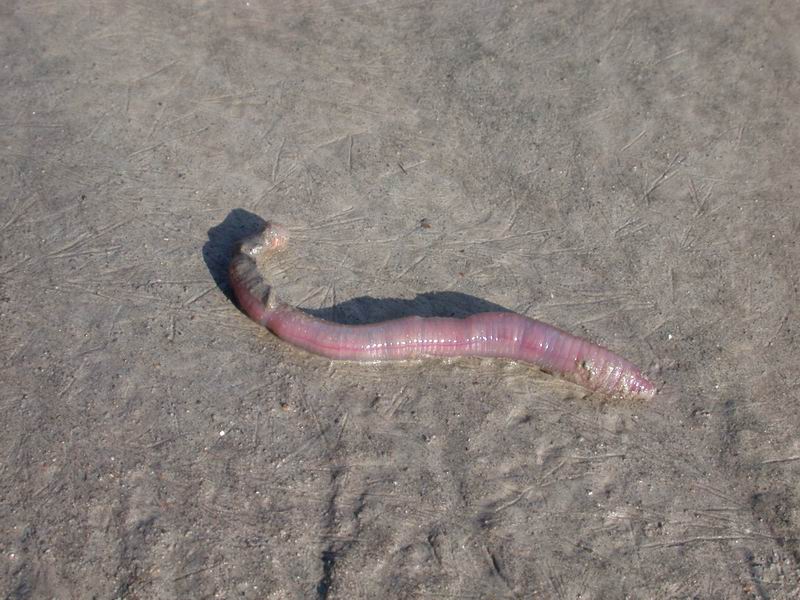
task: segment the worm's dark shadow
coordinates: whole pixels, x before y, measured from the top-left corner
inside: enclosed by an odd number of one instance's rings
[[[352,299],[334,306],[320,309],[303,309],[306,313],[330,321],[345,324],[365,324],[414,315],[426,317],[463,317],[484,312],[510,312],[505,307],[468,295],[456,292],[429,292],[417,295],[413,300],[390,298],[378,299],[366,296]],[[203,258],[218,287],[231,301],[235,302],[228,280],[227,271],[232,252],[238,240],[259,231],[266,224],[262,218],[243,209],[233,209],[220,225],[211,228],[208,232],[208,239],[203,248]]]
[[[482,312],[508,312],[506,308],[469,295],[456,292],[429,292],[416,295],[415,299],[382,298],[378,299],[366,296],[352,299],[329,307],[318,309],[302,309],[307,313],[326,320],[346,324],[365,324],[414,315],[426,317],[463,317]]]
[[[229,300],[235,302],[231,288],[229,284],[227,271],[231,256],[237,241],[243,238],[256,233],[262,229],[266,222],[255,214],[243,209],[234,209],[226,217],[222,223],[208,230],[208,240],[203,247],[203,258],[216,284]]]

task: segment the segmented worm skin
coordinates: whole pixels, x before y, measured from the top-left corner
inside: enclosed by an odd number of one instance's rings
[[[289,235],[284,227],[275,223],[267,223],[263,231],[242,240],[232,259],[229,270],[231,284],[240,306],[248,316],[284,340],[304,350],[336,360],[367,361],[404,360],[425,357],[498,357],[531,364],[589,389],[612,397],[650,399],[655,395],[656,388],[635,365],[607,349],[542,322],[511,312],[494,312],[480,313],[464,318],[428,317],[413,316],[371,324],[345,325],[319,319],[279,300],[258,270],[257,259],[267,257],[285,246]]]

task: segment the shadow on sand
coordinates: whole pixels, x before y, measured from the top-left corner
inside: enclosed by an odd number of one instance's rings
[[[301,309],[316,317],[341,324],[366,324],[415,315],[425,317],[462,317],[484,312],[510,312],[507,308],[469,295],[456,292],[429,292],[418,295],[413,299],[358,297],[330,307],[315,309]],[[218,287],[231,301],[235,302],[228,280],[227,270],[231,255],[238,240],[261,230],[266,223],[262,218],[244,209],[233,209],[223,222],[208,230],[208,239],[203,248],[203,256],[207,266]]]

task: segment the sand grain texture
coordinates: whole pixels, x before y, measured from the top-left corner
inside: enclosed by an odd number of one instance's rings
[[[7,3],[0,10],[0,399],[0,598],[791,598],[800,585],[800,410],[798,403],[799,178],[800,10],[795,2],[516,2],[81,2]],[[295,350],[253,325],[231,302],[225,272],[231,244],[256,225],[256,214],[292,225],[297,248],[271,265],[270,274],[287,300],[344,323],[508,308],[590,338],[642,365],[663,389],[652,403],[604,403],[526,367],[477,360],[371,366],[336,364]]]

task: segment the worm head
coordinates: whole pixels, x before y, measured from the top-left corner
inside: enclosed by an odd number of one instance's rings
[[[240,242],[239,249],[240,253],[254,258],[263,252],[267,246],[262,233],[260,233],[247,237]]]
[[[268,222],[261,234],[263,241],[268,247],[271,250],[279,250],[285,246],[289,237],[286,227],[280,224],[273,222]]]
[[[240,241],[238,247],[238,253],[255,258],[265,252],[276,248],[277,246],[274,233],[269,227],[262,231],[245,238]]]
[[[285,245],[288,238],[288,234],[285,228],[281,225],[273,223],[267,223],[262,231],[243,239],[239,245],[239,253],[255,258],[264,253],[280,249]]]

